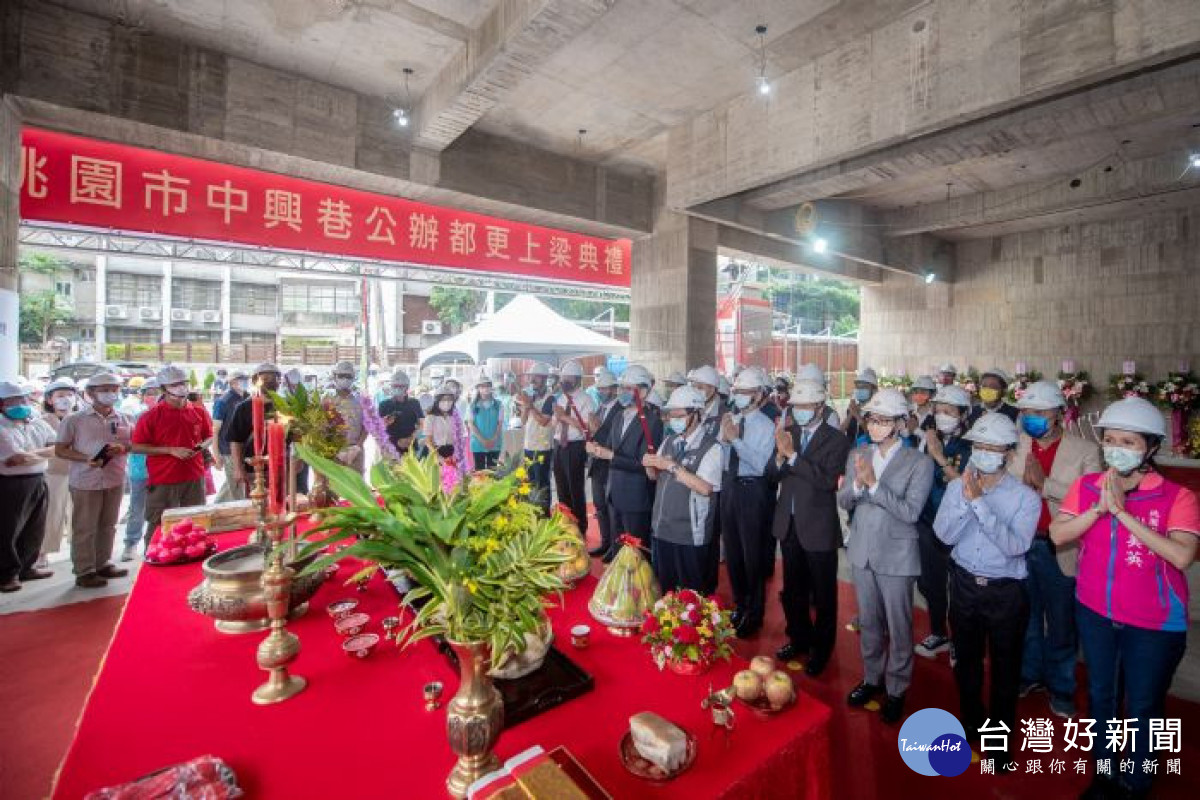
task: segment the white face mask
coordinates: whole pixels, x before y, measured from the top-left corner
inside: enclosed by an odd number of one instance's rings
[[[454,405],[454,401],[449,399],[445,399],[438,402],[438,406],[441,411],[448,413],[453,409]]]
[[[972,451],[969,463],[973,466],[980,472],[986,474],[993,474],[999,471],[1003,467],[1005,459],[1005,454],[1000,452],[980,450],[977,449]]]
[[[960,422],[959,418],[945,413],[937,413],[935,416],[935,424],[938,431],[945,435],[951,434],[958,430]]]
[[[353,379],[346,377],[337,377],[334,381],[335,387],[340,390],[349,390],[353,385]]]
[[[113,406],[117,401],[118,397],[117,393],[111,392],[99,392],[95,394],[95,400],[99,403],[105,406]]]
[[[179,385],[175,385],[164,387],[165,392],[176,398],[186,398],[189,390],[186,384],[181,384]]]
[[[868,436],[873,443],[879,444],[887,440],[892,436],[896,429],[894,422],[881,422],[877,423],[868,423],[866,427]]]
[[[70,411],[74,405],[74,398],[67,396],[52,399],[52,404],[56,411],[63,412]]]
[[[733,398],[734,406],[740,410],[744,410],[749,407],[752,401],[751,395],[737,394]]]

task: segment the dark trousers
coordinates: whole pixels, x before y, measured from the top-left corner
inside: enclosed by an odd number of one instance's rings
[[[145,514],[147,526],[145,534],[145,545],[148,547],[160,525],[163,512],[171,509],[205,505],[204,481],[202,479],[183,483],[151,485],[147,487]]]
[[[827,660],[832,653],[836,638],[838,597],[837,576],[838,563],[836,551],[815,551],[804,549],[789,526],[789,534],[781,544],[783,563],[783,587],[780,596],[786,622],[786,632],[790,642],[800,649],[809,651],[814,657]]]
[[[616,537],[628,533],[639,539],[646,550],[652,554],[651,543],[651,511],[627,511],[619,509],[612,503],[610,497],[609,512],[614,539],[612,547],[619,548],[619,544],[615,541]]]
[[[714,527],[714,533],[706,554],[705,594],[710,595],[716,592],[719,580],[719,571],[721,559],[722,537],[722,510],[721,497],[723,490],[710,495],[710,503],[715,503],[716,507],[712,510]]]
[[[1075,579],[1064,575],[1059,567],[1052,543],[1047,538],[1037,537],[1026,555],[1031,614],[1025,637],[1022,667],[1022,682],[1043,682],[1052,695],[1061,700],[1072,701],[1076,687],[1077,637],[1075,623]]]
[[[500,451],[490,451],[482,452],[473,450],[472,454],[475,470],[486,470],[495,469],[499,461]]]
[[[749,624],[756,625],[762,622],[765,610],[766,549],[773,551],[775,540],[766,527],[770,514],[771,504],[766,480],[762,478],[734,478],[726,482],[728,488],[723,490],[722,515],[722,534],[725,547],[726,564],[735,605]]]
[[[1186,633],[1155,630],[1120,624],[1076,602],[1078,632],[1087,665],[1089,717],[1097,720],[1097,730],[1104,719],[1136,719],[1132,748],[1127,744],[1122,752],[1114,752],[1106,735],[1097,735],[1091,759],[1110,759],[1111,774],[1132,791],[1141,792],[1149,788],[1155,775],[1145,773],[1142,764],[1148,759],[1158,761],[1158,753],[1150,752],[1149,719],[1164,718],[1165,696],[1186,648]],[[1135,767],[1132,774],[1119,772],[1118,762],[1125,758],[1133,759]],[[1166,766],[1159,763],[1160,772]]]
[[[41,473],[33,475],[0,476],[0,573],[0,583],[6,583],[27,573],[36,561],[44,538],[48,495],[44,477]]]
[[[577,520],[581,533],[586,534],[588,525],[586,491],[586,464],[587,460],[586,445],[585,441],[569,442],[565,445],[556,444],[553,453],[553,472],[558,502],[569,508]]]
[[[551,501],[550,495],[551,451],[537,451],[525,450],[524,454],[527,461],[526,467],[530,483],[535,493],[538,504],[542,506],[544,513],[548,515]]]
[[[921,574],[917,581],[917,587],[927,603],[930,621],[931,633],[945,637],[947,633],[948,599],[948,571],[950,547],[939,540],[931,525],[923,520],[918,520],[916,524],[919,536],[918,540],[921,569]]]
[[[614,539],[609,506],[607,500],[607,486],[609,470],[607,463],[602,463],[598,461],[593,463],[589,479],[591,486],[591,494],[596,510],[596,514],[600,539],[599,547],[603,553],[612,549]]]
[[[707,545],[697,546],[673,543],[654,537],[652,541],[652,560],[655,574],[664,593],[684,589],[691,589],[700,593],[705,593],[706,583],[706,557],[710,549]]]
[[[981,586],[972,574],[951,561],[949,615],[957,662],[954,669],[960,696],[960,719],[968,732],[990,719],[993,725],[1001,720],[1014,732],[1019,730],[1016,724],[1016,710],[1020,677],[1022,648],[1029,615],[1029,601],[1024,581],[1015,579],[993,580]],[[982,700],[985,656],[990,658],[990,695],[987,709]]]

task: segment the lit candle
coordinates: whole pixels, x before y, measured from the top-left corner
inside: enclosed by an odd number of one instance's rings
[[[285,483],[284,471],[285,428],[281,423],[271,422],[267,427],[268,483],[269,512],[275,516],[282,512],[282,494]]]
[[[264,439],[265,403],[264,398],[260,392],[256,392],[251,396],[252,408],[253,440],[253,448],[255,457],[263,455]]]
[[[1027,366],[1026,362],[1021,361],[1016,363],[1016,373],[1020,375],[1027,374]]]
[[[1072,374],[1076,371],[1075,368],[1075,363],[1073,359],[1065,359],[1062,363],[1062,371],[1065,373]]]
[[[1134,361],[1130,360],[1123,362],[1123,374],[1127,376],[1132,376],[1136,374],[1136,366]]]

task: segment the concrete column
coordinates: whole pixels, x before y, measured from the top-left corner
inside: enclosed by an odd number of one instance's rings
[[[172,274],[172,262],[164,260],[163,265],[162,288],[163,330],[161,342],[167,345],[171,340]]]
[[[223,267],[222,283],[221,306],[221,315],[222,333],[221,338],[222,344],[227,345],[231,344],[231,280],[232,270],[230,266]]]
[[[660,378],[673,370],[686,370],[699,365],[713,363],[715,348],[716,277],[718,225],[664,210],[659,216],[653,235],[634,241],[631,296],[631,363],[641,363]]]
[[[107,325],[106,307],[107,303],[107,256],[99,253],[95,258],[95,330],[94,339],[98,361],[106,361]]]
[[[20,168],[21,156],[20,121],[15,112],[6,102],[0,102],[0,380],[16,376],[19,368],[19,298],[18,291]]]

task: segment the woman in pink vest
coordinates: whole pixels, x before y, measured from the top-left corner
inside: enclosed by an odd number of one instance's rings
[[[1107,775],[1101,769],[1082,797],[1147,796],[1156,771],[1166,772],[1164,763],[1153,772],[1146,769],[1147,760],[1157,761],[1161,746],[1151,753],[1152,733],[1167,730],[1162,723],[1165,696],[1186,647],[1188,588],[1185,572],[1194,560],[1200,535],[1200,507],[1191,491],[1172,483],[1154,470],[1153,459],[1166,435],[1164,416],[1149,402],[1140,398],[1128,398],[1112,403],[1099,418],[1106,472],[1084,475],[1071,487],[1050,530],[1056,546],[1078,540],[1077,611],[1078,631],[1088,669],[1089,714],[1095,721],[1093,759],[1110,761]],[[1113,724],[1126,732],[1123,748],[1115,747],[1108,720],[1132,720]],[[1123,760],[1133,761],[1132,774],[1120,769]]]

